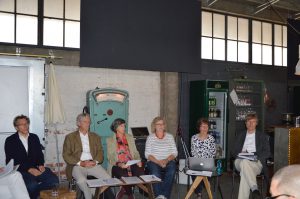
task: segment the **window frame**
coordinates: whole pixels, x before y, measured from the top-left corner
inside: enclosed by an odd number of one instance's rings
[[[81,23],[80,20],[69,19],[65,18],[65,14],[66,10],[65,6],[66,4],[66,0],[63,0],[63,18],[48,17],[44,16],[44,0],[37,0],[37,15],[28,14],[20,13],[17,12],[17,0],[13,0],[14,2],[14,7],[13,12],[0,10],[0,13],[11,14],[15,15],[14,16],[14,37],[13,42],[0,42],[0,45],[12,46],[29,47],[47,48],[56,49],[71,50],[80,51],[80,46],[79,48],[71,47],[66,47],[65,44],[65,27],[66,21],[77,22]],[[18,43],[16,42],[17,36],[17,16],[20,15],[33,17],[37,17],[37,44],[28,44]],[[62,20],[63,22],[63,46],[57,46],[43,45],[44,35],[44,20],[45,18],[50,19],[55,19]],[[80,43],[80,37],[79,39],[79,45]]]

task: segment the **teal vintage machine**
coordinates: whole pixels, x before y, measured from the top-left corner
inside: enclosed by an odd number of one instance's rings
[[[106,138],[113,135],[114,132],[110,129],[112,122],[117,118],[121,118],[125,120],[128,125],[128,118],[129,98],[128,100],[129,95],[127,91],[111,88],[97,88],[87,92],[87,107],[88,107],[91,119],[90,131],[97,133],[101,137],[104,154],[104,161],[102,166],[106,168],[107,167]]]

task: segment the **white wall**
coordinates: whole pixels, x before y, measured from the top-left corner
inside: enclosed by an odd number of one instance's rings
[[[75,130],[76,129],[75,120],[76,116],[81,113],[83,108],[86,104],[86,94],[88,90],[94,89],[97,87],[101,88],[110,87],[121,89],[129,92],[129,122],[128,127],[147,126],[150,132],[150,124],[153,118],[160,114],[160,73],[156,72],[129,70],[106,69],[96,68],[85,68],[65,66],[55,66],[57,79],[60,90],[62,102],[66,116],[66,120],[65,124],[58,125],[57,128],[59,132],[58,137],[58,145],[60,157],[60,162],[64,162],[61,155],[63,142],[65,135]],[[56,163],[56,149],[55,138],[53,134],[54,128],[53,126],[49,126],[49,131],[46,135],[46,162],[51,163]]]

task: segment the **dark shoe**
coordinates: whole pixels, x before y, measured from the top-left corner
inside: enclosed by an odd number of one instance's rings
[[[259,191],[258,190],[254,190],[252,193],[252,199],[261,199],[261,195]]]

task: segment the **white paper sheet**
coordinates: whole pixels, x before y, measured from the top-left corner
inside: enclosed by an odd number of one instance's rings
[[[87,180],[87,183],[89,187],[97,187],[110,186],[124,184],[120,180],[116,178],[103,179],[99,178],[101,179],[97,179]]]
[[[238,100],[238,96],[234,88],[230,93],[230,95],[232,102],[236,105],[237,105],[239,98]]]
[[[161,179],[154,175],[141,175],[140,177],[143,181],[148,182],[161,181]]]
[[[122,177],[122,180],[127,184],[136,184],[143,183],[143,181],[139,178],[135,176],[130,176],[132,177]]]
[[[130,166],[138,163],[142,160],[129,160],[126,164],[126,166]]]
[[[203,176],[210,177],[212,176],[212,172],[210,171],[200,171],[190,170],[186,170],[186,174],[189,175]]]
[[[14,165],[14,161],[12,158],[9,162],[3,169],[0,173],[0,178],[1,178],[7,175],[12,172],[17,170],[19,165],[15,166]]]

